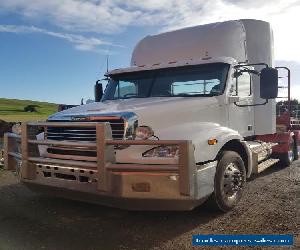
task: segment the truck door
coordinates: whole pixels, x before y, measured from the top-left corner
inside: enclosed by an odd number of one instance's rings
[[[244,137],[254,135],[254,108],[250,106],[246,106],[253,104],[252,82],[250,73],[244,72],[232,79],[232,84],[230,87],[230,96],[238,97],[239,101],[235,103],[229,103],[229,127],[239,132]]]

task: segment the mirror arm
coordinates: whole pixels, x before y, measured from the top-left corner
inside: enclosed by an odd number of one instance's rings
[[[266,105],[268,103],[268,99],[266,99],[266,101],[264,103],[258,104],[242,105],[236,103],[238,102],[234,102],[235,105],[239,107],[248,107],[261,106]]]
[[[239,64],[233,67],[236,68],[237,68],[245,66],[266,66],[264,67],[269,68],[269,65],[265,63],[251,63],[253,64],[246,63],[243,63]]]

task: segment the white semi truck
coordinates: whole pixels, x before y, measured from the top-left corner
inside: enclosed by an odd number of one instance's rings
[[[108,85],[102,94],[102,84],[98,81],[95,87],[95,103],[79,106],[51,115],[46,122],[34,123],[23,123],[21,135],[7,134],[5,138],[5,164],[7,169],[18,172],[22,182],[33,189],[69,198],[82,200],[131,209],[162,210],[190,210],[208,200],[217,208],[223,211],[231,210],[240,200],[247,177],[257,174],[281,160],[287,165],[299,156],[300,144],[299,121],[290,119],[288,114],[276,120],[276,100],[278,92],[278,69],[274,68],[272,31],[269,23],[257,20],[236,20],[197,26],[146,37],[137,44],[132,54],[131,67],[107,71]]]

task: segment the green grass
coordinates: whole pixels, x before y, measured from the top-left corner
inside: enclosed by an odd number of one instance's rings
[[[58,104],[49,103],[45,102],[41,102],[28,100],[24,100],[10,99],[0,98],[0,119],[9,122],[35,121],[39,121],[47,119],[48,116],[56,112],[57,112]],[[28,105],[36,105],[39,107],[36,107],[37,112],[24,112],[24,107]]]

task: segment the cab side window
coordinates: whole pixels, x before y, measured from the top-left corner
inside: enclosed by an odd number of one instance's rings
[[[233,95],[243,97],[251,96],[252,92],[251,81],[251,77],[250,73],[246,72],[244,72],[234,79],[236,79],[236,80],[231,87],[230,92]]]
[[[247,72],[243,72],[243,74],[238,77],[237,80],[237,95],[243,97],[250,96],[251,94],[251,77],[249,73]]]

